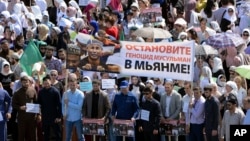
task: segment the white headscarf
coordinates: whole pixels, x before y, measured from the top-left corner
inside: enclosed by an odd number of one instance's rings
[[[219,70],[222,69],[223,69],[222,60],[220,58],[216,57],[213,58],[214,65],[212,69],[212,72],[215,73]]]
[[[6,76],[14,72],[11,71],[11,69],[8,70],[10,71],[6,73],[5,71],[4,73],[4,66],[6,65],[10,66],[9,62],[5,61],[2,63],[2,68],[1,73]]]
[[[69,0],[69,5],[70,5],[76,8],[77,10],[77,18],[81,18],[82,16],[82,12],[79,6],[76,2],[77,1],[72,0],[70,2]]]
[[[28,29],[31,29],[34,33],[37,28],[37,25],[34,14],[33,13],[29,13],[27,14],[26,15],[27,19],[30,19],[32,22],[32,26],[30,26],[32,27],[28,26]]]
[[[225,12],[224,18],[230,21],[232,22],[230,23],[234,23],[237,19],[237,17],[235,11],[235,7],[233,6],[228,6],[227,9],[226,14]],[[234,11],[232,17],[230,14],[229,16],[228,10],[233,10]]]
[[[19,16],[22,14],[22,4],[20,3],[16,3],[13,8],[13,14],[15,14]]]
[[[79,33],[79,30],[83,29],[85,25],[85,24],[82,18],[77,18],[73,21],[75,22],[77,26],[74,28],[78,30]]]
[[[11,16],[10,15],[9,11],[2,11],[1,14],[2,16],[3,14],[6,19],[7,19]]]
[[[236,83],[233,81],[227,81],[226,84],[227,85],[231,87],[232,89],[231,93],[235,94],[236,96],[238,89]]]
[[[15,23],[13,25],[14,30],[16,34],[16,35],[20,35],[22,32],[22,24],[18,16],[19,15],[13,14],[10,16],[11,19],[15,21]]]
[[[250,35],[250,30],[248,28],[244,28],[246,29],[243,29],[242,34],[245,32],[249,32],[247,33]],[[250,37],[249,35],[248,38],[244,41],[246,41],[246,46],[250,41]]]

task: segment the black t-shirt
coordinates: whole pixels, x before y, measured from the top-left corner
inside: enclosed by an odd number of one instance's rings
[[[7,75],[2,75],[4,74],[0,73],[0,81],[2,84],[4,89],[8,92],[11,97],[12,95],[12,89],[10,87],[10,83],[15,81],[15,77],[14,73],[11,73]]]

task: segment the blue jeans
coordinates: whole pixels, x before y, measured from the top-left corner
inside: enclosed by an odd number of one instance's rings
[[[78,141],[84,141],[83,134],[82,128],[83,130],[82,121],[83,120],[78,120],[76,121],[66,121],[66,141],[70,141],[72,136],[73,127],[76,127],[77,137],[78,137]]]

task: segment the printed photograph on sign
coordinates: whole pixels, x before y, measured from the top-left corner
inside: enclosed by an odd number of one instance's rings
[[[113,130],[113,134],[116,136],[128,136],[133,137],[135,133],[134,132],[134,125],[132,121],[128,120],[121,120],[115,119],[114,122]]]
[[[140,14],[140,18],[141,20],[144,24],[149,23],[153,23],[162,22],[163,18],[162,17],[162,13],[161,8],[149,8],[151,9],[146,9],[141,12]]]
[[[94,39],[92,39],[87,43],[86,52],[86,56],[80,60],[79,67],[80,69],[88,71],[95,71],[104,72],[119,73],[120,71],[120,66],[116,64],[110,64],[112,63],[107,64],[107,61],[109,57],[113,55],[115,51],[115,47],[109,46],[103,46],[103,43],[98,40]]]
[[[77,69],[79,65],[80,61],[80,51],[79,47],[76,46],[78,45],[72,44],[68,44],[67,50],[66,63],[66,68],[70,70],[71,72],[75,72]]]

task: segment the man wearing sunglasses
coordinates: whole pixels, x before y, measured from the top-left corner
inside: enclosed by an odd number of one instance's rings
[[[143,91],[144,98],[147,99],[141,103],[141,111],[139,125],[139,132],[143,132],[144,137],[144,141],[158,141],[160,136],[159,135],[159,130],[158,132],[161,117],[162,117],[161,111],[160,104],[158,101],[153,98],[153,92],[151,88],[150,87],[146,87]]]

